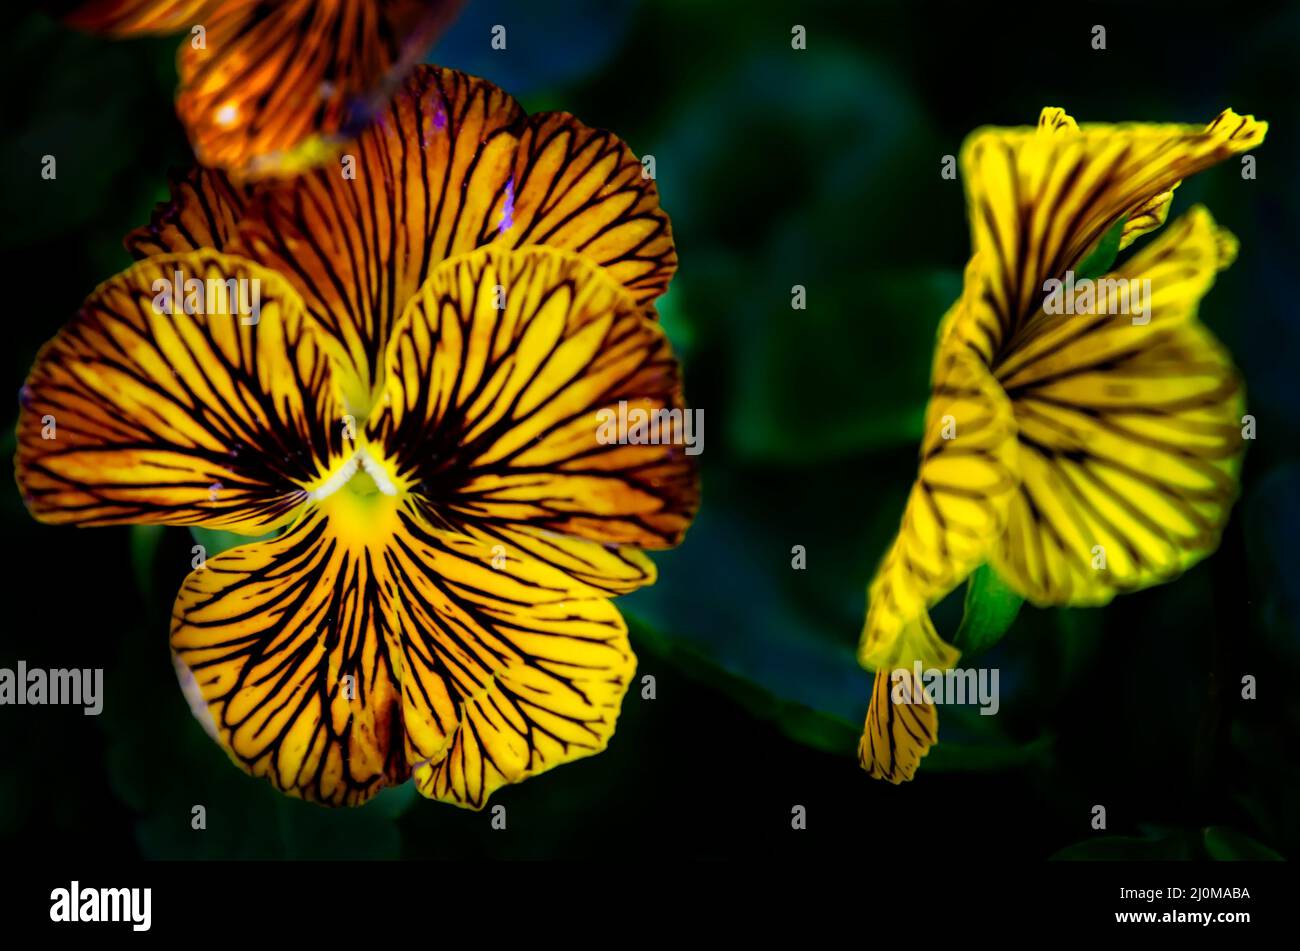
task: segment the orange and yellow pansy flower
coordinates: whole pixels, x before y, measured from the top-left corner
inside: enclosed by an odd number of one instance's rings
[[[1097,280],[1091,308],[1067,316],[1046,301],[1051,281],[1073,281],[1073,271],[1114,230],[1121,248],[1164,223],[1174,190],[1184,178],[1261,143],[1267,124],[1226,110],[1208,125],[1080,125],[1059,109],[1048,108],[1035,128],[981,129],[971,135],[960,154],[974,248],[961,295],[940,324],[918,474],[897,535],[871,582],[858,659],[877,674],[859,750],[860,764],[873,776],[897,783],[910,778],[937,738],[937,711],[923,689],[891,691],[891,675],[911,685],[917,661],[926,669],[954,667],[960,652],[937,635],[928,610],[982,565],[988,564],[1013,591],[1036,605],[1104,605],[1116,595],[1168,581],[1215,549],[1237,491],[1244,394],[1229,356],[1197,318],[1198,303],[1236,254],[1236,241],[1201,207],[1194,207],[1151,242]],[[1143,315],[1129,315],[1123,305],[1128,289],[1147,289]]]
[[[77,0],[64,18],[78,28],[118,37],[190,33],[177,54],[179,84],[175,106],[200,164],[223,169],[240,181],[293,174],[334,157],[384,103],[460,7],[462,0],[283,0],[274,4],[252,0]]]
[[[29,509],[42,521],[83,525],[135,523],[204,526],[272,537],[222,552],[188,576],[173,607],[171,649],[204,701],[211,730],[236,764],[288,794],[331,805],[352,805],[411,777],[425,796],[479,809],[495,789],[605,748],[635,668],[625,625],[610,599],[655,580],[645,551],[677,545],[694,515],[698,491],[693,462],[680,445],[602,441],[597,417],[622,402],[649,410],[683,410],[678,367],[652,306],[677,267],[669,222],[641,165],[621,141],[566,114],[526,115],[511,98],[484,81],[451,71],[419,66],[378,121],[360,135],[352,175],[324,167],[276,187],[236,188],[219,172],[197,169],[175,180],[172,198],[127,243],[140,261],[95,289],[76,318],[42,350],[23,391],[16,470]],[[178,274],[205,286],[258,287],[256,315],[159,312],[158,295]]]

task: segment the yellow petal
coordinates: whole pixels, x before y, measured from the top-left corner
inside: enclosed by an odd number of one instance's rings
[[[183,172],[170,175],[170,197],[155,207],[149,224],[130,231],[123,244],[136,260],[157,254],[186,252],[207,249],[237,253],[237,230],[252,196],[250,189],[233,185],[225,174],[218,170],[195,166]]]
[[[1163,236],[1109,277],[1150,283],[1149,323],[1125,315],[1040,316],[995,372],[1011,400],[1019,435],[1021,482],[1010,507],[1007,527],[994,552],[994,567],[1016,590],[1038,604],[1102,604],[1121,592],[1167,581],[1214,549],[1237,491],[1237,475],[1245,444],[1241,437],[1243,393],[1229,356],[1196,318],[1197,307],[1235,243],[1198,207],[1169,227]]]
[[[987,307],[971,311],[970,318],[978,324],[965,335],[980,339],[980,350],[992,362],[1040,307],[1047,278],[1060,278],[1085,256],[1115,222],[1127,216],[1133,219],[1124,236],[1125,243],[1160,223],[1167,213],[1169,193],[1186,177],[1261,143],[1268,124],[1226,110],[1207,126],[1134,124],[1077,126],[1053,119],[1052,128],[982,129],[972,134],[963,146],[961,161],[965,180],[974,254],[982,257],[988,276]]]
[[[524,118],[515,100],[487,82],[448,70],[421,66],[408,79],[383,114],[362,133],[350,151],[352,175],[341,165],[322,168],[267,192],[264,202],[242,223],[241,238],[247,255],[284,275],[301,292],[309,313],[329,337],[333,353],[343,370],[343,392],[349,411],[360,418],[368,414],[382,385],[382,364],[389,331],[431,270],[447,257],[476,247],[494,236],[499,215],[493,216],[510,178],[517,142],[510,130]]]
[[[574,581],[612,595],[621,595],[654,583],[657,573],[655,565],[643,551],[632,545],[606,544],[537,527],[521,526],[486,521],[481,524],[467,524],[461,527],[466,536],[479,542],[501,562],[516,558],[541,561],[562,571]]]
[[[394,666],[387,627],[391,596],[381,560],[368,556],[367,546],[338,537],[323,514],[314,510],[281,537],[228,550],[188,576],[175,602],[171,640],[176,660],[191,672],[219,741],[236,764],[288,794],[328,805],[357,805],[386,785],[407,779],[410,771],[401,752],[401,679]]]
[[[548,113],[529,117],[521,134],[512,182],[510,211],[503,211],[495,243],[511,248],[537,244],[576,252],[602,266],[641,303],[648,303],[665,291],[676,268],[677,259],[668,217],[660,207],[655,180],[644,173],[641,163],[622,141],[605,130],[591,129],[568,113]]]
[[[1038,134],[1045,135],[1071,134],[1079,132],[1077,122],[1063,109],[1059,107],[1046,107],[1041,110],[1038,125]]]
[[[494,790],[604,749],[613,733],[620,706],[636,667],[621,616],[607,599],[571,582],[564,573],[542,562],[523,558],[508,559],[497,568],[480,542],[456,534],[426,530],[412,520],[387,561],[398,580],[408,759],[412,762],[414,780],[421,794],[468,808],[481,809]]]
[[[420,500],[435,525],[494,525],[571,536],[607,545],[663,548],[678,544],[693,515],[699,495],[676,362],[660,326],[603,270],[572,254],[543,248],[515,251],[487,248],[445,262],[427,282],[395,330],[390,344],[385,411],[373,420],[368,437],[396,460],[396,475]],[[618,422],[621,413],[634,423],[634,411],[664,422],[642,442],[623,441]],[[622,586],[629,577],[625,560],[617,559],[604,583]],[[594,570],[596,556],[589,552],[587,574]]]
[[[623,621],[608,599],[547,564],[518,555],[498,563],[480,540],[430,528],[397,497],[358,495],[350,484],[312,508],[284,536],[227,551],[188,577],[176,602],[171,643],[178,662],[191,673],[218,739],[236,764],[288,794],[335,806],[360,804],[386,786],[412,779],[425,796],[480,809],[494,790],[606,747],[635,667]]]
[[[1171,206],[1177,182],[1168,189],[1152,196],[1131,210],[1127,215],[1121,232],[1120,249],[1126,248],[1138,237],[1156,229],[1165,223]]]
[[[277,276],[241,259],[209,251],[149,258],[98,287],[75,319],[42,349],[24,387],[18,430],[17,480],[32,513],[44,521],[96,525],[122,523],[198,524],[260,535],[290,518],[313,482],[337,464],[343,452],[340,406],[332,387],[330,364],[307,327],[298,295]],[[228,280],[248,296],[235,304],[260,302],[260,314],[229,314]],[[183,313],[187,301],[209,312]],[[182,294],[162,295],[178,283]],[[191,299],[185,281],[197,282]]]
[[[1014,426],[1009,403],[978,357],[963,348],[942,347],[926,418],[918,478],[908,499],[899,532],[869,587],[867,616],[859,649],[859,662],[878,671],[898,664],[906,645],[915,639],[903,637],[906,630],[915,630],[927,610],[984,561],[1005,524],[1005,512],[1016,485]],[[943,664],[942,649],[920,637],[915,647],[931,646],[920,658],[929,667]]]
[[[647,303],[664,290],[677,264],[670,224],[659,204],[654,180],[643,176],[640,163],[616,136],[586,127],[568,114],[542,114],[527,119],[516,102],[491,84],[453,71],[422,65],[409,78],[385,112],[362,133],[349,153],[356,161],[348,167],[327,166],[268,192],[240,227],[241,252],[282,273],[299,288],[310,312],[335,341],[337,359],[346,371],[345,397],[354,414],[368,415],[382,388],[383,357],[393,325],[417,290],[444,260],[488,244],[511,248],[545,246],[574,252],[603,269],[639,303]]]
[[[881,670],[875,675],[870,703],[858,749],[860,766],[872,777],[896,784],[912,779],[922,759],[938,739],[938,711],[909,667],[899,667],[891,670]],[[923,615],[925,625],[929,624],[928,616]]]

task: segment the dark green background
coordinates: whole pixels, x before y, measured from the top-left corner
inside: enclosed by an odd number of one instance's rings
[[[176,686],[166,646],[170,602],[190,564],[186,531],[50,528],[29,519],[12,484],[0,496],[4,553],[0,666],[106,667],[106,707],[98,719],[67,708],[0,708],[0,840],[106,857],[800,856],[858,856],[899,849],[1032,860],[1054,855],[1220,856],[1300,851],[1298,771],[1300,644],[1300,447],[1296,62],[1300,41],[1298,5],[1065,4],[1065,12],[991,15],[967,5],[736,2],[471,2],[431,59],[496,81],[531,109],[564,108],[655,156],[664,205],[673,219],[682,266],[660,311],[684,361],[690,401],[705,410],[704,507],[684,546],[660,558],[660,584],[623,601],[644,672],[657,676],[657,700],[630,693],[609,751],[498,793],[510,826],[395,791],[359,811],[332,812],[286,799],[239,773],[193,721]],[[913,784],[897,788],[869,781],[852,756],[871,681],[853,660],[867,581],[895,526],[911,479],[935,323],[956,293],[969,246],[960,183],[940,179],[940,161],[978,124],[1028,124],[1050,103],[1085,121],[1206,121],[1227,105],[1273,123],[1251,182],[1229,164],[1180,188],[1174,214],[1200,200],[1241,239],[1241,256],[1204,301],[1203,314],[1242,366],[1259,435],[1247,458],[1242,496],[1218,553],[1178,581],[1093,611],[1025,611],[987,662],[1002,669],[1001,715],[944,714],[942,740]],[[176,39],[116,43],[76,34],[37,14],[11,16],[2,47],[6,134],[0,187],[7,310],[3,373],[15,395],[37,350],[96,284],[128,264],[119,240],[163,194],[166,169],[189,160],[171,105]],[[1088,827],[1093,804],[1108,807],[1108,838]],[[1259,700],[1239,700],[1241,674],[1258,676]],[[951,634],[961,605],[945,602],[935,620]],[[507,25],[507,51],[488,50],[489,28]],[[40,180],[40,156],[57,155],[58,180]],[[208,830],[190,831],[191,805],[207,806]],[[808,807],[808,830],[790,830],[792,805]],[[808,50],[790,49],[793,23],[808,28]],[[1106,25],[1108,49],[1091,50],[1091,25]],[[807,310],[789,309],[793,284],[807,287]],[[791,570],[791,546],[807,547],[808,570]]]

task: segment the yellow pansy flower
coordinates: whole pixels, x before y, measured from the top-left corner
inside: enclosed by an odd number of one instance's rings
[[[172,198],[127,243],[140,262],[95,289],[75,319],[43,348],[23,390],[16,469],[27,506],[42,521],[83,525],[138,523],[205,526],[274,537],[224,551],[187,576],[173,610],[171,645],[183,675],[201,695],[211,730],[236,764],[288,794],[331,805],[353,805],[411,777],[425,796],[479,809],[495,789],[605,748],[636,665],[623,620],[609,599],[655,580],[645,551],[677,545],[693,517],[698,497],[695,467],[681,445],[600,439],[600,418],[618,406],[683,412],[678,367],[652,306],[677,266],[670,228],[652,181],[622,141],[560,112],[527,116],[510,97],[481,79],[421,66],[357,144],[351,174],[325,167],[279,187],[235,188],[222,173],[197,168],[175,180]],[[185,313],[159,304],[211,303],[194,288],[255,288],[256,311]]]
[[[981,129],[969,136],[960,154],[974,248],[961,295],[940,324],[917,480],[908,499],[899,531],[871,583],[858,659],[877,674],[858,755],[869,774],[897,783],[910,778],[937,737],[937,711],[922,689],[911,690],[915,666],[943,669],[955,666],[960,653],[936,634],[928,610],[983,564],[989,564],[1012,590],[1036,605],[1102,605],[1116,594],[1168,581],[1213,550],[1237,493],[1243,390],[1227,354],[1196,317],[1199,301],[1235,255],[1236,241],[1196,206],[1109,274],[1088,278],[1086,306],[1062,311],[1052,296],[1075,286],[1073,270],[1116,228],[1121,248],[1164,223],[1174,190],[1185,177],[1261,143],[1267,124],[1226,110],[1206,127],[1138,124],[1080,125],[1059,109],[1048,108],[1035,128]]]

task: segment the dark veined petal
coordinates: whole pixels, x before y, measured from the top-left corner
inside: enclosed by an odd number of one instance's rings
[[[42,349],[24,387],[18,428],[17,481],[30,509],[40,520],[88,525],[128,523],[199,524],[259,534],[286,520],[343,451],[340,405],[332,389],[329,362],[308,331],[297,294],[276,275],[240,259],[209,251],[186,255],[157,256],[136,265],[95,289],[75,319]],[[200,314],[168,313],[162,286],[171,287],[176,276],[205,283]],[[225,281],[244,282],[245,304],[260,304],[258,315],[230,315]],[[185,299],[175,299],[174,311],[184,310]],[[223,291],[207,297],[208,287]]]
[[[250,188],[233,185],[222,171],[197,166],[170,175],[170,197],[155,207],[149,224],[132,230],[123,241],[126,248],[138,261],[153,255],[209,249],[237,253],[237,228],[252,197]]]
[[[251,7],[254,0],[147,0],[63,0],[56,5],[68,9],[62,16],[69,24],[80,29],[119,37],[152,34],[168,34],[186,30],[209,19],[224,7]]]
[[[509,214],[503,213],[496,242],[510,248],[538,244],[576,252],[602,266],[641,303],[649,303],[665,291],[676,269],[677,259],[668,218],[660,206],[654,179],[644,174],[641,163],[621,140],[609,132],[588,127],[568,113],[549,113],[530,117],[522,130],[509,195]]]
[[[621,595],[654,583],[657,576],[655,565],[643,551],[632,545],[605,544],[541,528],[486,522],[462,525],[460,529],[499,559],[522,558],[541,561],[559,569],[576,581],[612,595]]]
[[[207,18],[205,43],[184,42],[177,62],[181,81],[176,106],[200,164],[226,169],[238,181],[293,174],[332,158],[388,99],[400,78],[418,60],[459,6],[459,0],[283,0],[277,3],[240,3],[221,8]]]
[[[445,262],[433,273],[396,328],[390,346],[385,412],[372,419],[370,438],[396,460],[396,477],[424,502],[427,517],[435,524],[548,532],[613,545],[662,548],[678,544],[697,505],[696,474],[685,444],[689,416],[682,403],[677,365],[661,328],[605,271],[573,254],[540,247],[513,252],[489,247]],[[622,434],[633,438],[634,410],[659,421],[643,445],[619,440],[619,416],[629,420]],[[628,565],[620,558],[617,575],[626,577]]]
[[[285,275],[301,292],[311,315],[333,339],[346,375],[344,390],[349,407],[360,416],[368,411],[376,394],[389,330],[434,266],[450,255],[475,248],[495,234],[514,156],[515,138],[508,130],[523,118],[515,101],[488,83],[452,71],[423,67],[416,70],[382,115],[360,137],[350,152],[356,177],[346,177],[342,163],[319,169],[269,193],[258,214],[245,222],[243,238],[249,255]]]
[[[234,761],[253,776],[264,777],[283,792],[328,805],[358,805],[385,786],[410,776],[402,751],[400,673],[394,670],[388,635],[391,596],[381,554],[331,532],[328,517],[313,509],[283,536],[225,551],[188,576],[174,606],[171,641],[176,660],[189,670],[208,709],[217,738]]]
[[[961,653],[939,638],[928,610],[986,560],[1005,522],[1006,509],[1016,484],[1015,434],[1010,405],[978,356],[965,348],[941,345],[934,365],[932,393],[927,412],[918,479],[912,489],[896,539],[882,561],[868,591],[868,609],[858,652],[859,662],[876,672],[872,696],[859,746],[859,763],[871,776],[897,783],[911,779],[921,759],[937,740],[938,716],[934,705],[915,682],[912,665],[918,661],[925,669],[954,667]],[[896,703],[893,692],[900,680],[908,690]],[[968,305],[969,287],[954,312]]]
[[[225,552],[189,576],[176,603],[172,647],[205,700],[219,740],[237,764],[287,793],[330,805],[359,805],[383,787],[413,777],[423,795],[480,809],[494,789],[605,748],[635,666],[622,620],[611,604],[541,562],[515,558],[497,565],[480,542],[430,529],[392,497],[356,494],[350,484],[324,500],[283,536]]]
[[[1053,134],[1062,133],[1070,134],[1079,132],[1077,122],[1067,113],[1059,107],[1046,107],[1041,110],[1038,123],[1038,129],[1040,133],[1049,133]]]
[[[1111,296],[1107,314],[1042,316],[996,372],[1011,401],[1018,428],[1022,481],[1010,508],[1007,528],[994,552],[994,567],[1019,592],[1039,604],[1102,604],[1119,592],[1167,581],[1214,549],[1236,495],[1239,464],[1245,448],[1241,433],[1244,396],[1229,356],[1195,317],[1199,301],[1235,251],[1235,243],[1202,208],[1193,209],[1109,278],[1150,282],[1149,312],[1135,317],[1117,313],[1120,300]]]
[[[508,559],[497,568],[481,544],[462,535],[428,530],[421,520],[404,519],[404,529],[388,552],[389,569],[397,580],[408,751],[417,788],[423,795],[469,808],[481,808],[495,789],[604,749],[614,730],[621,703],[636,668],[622,618],[608,599],[572,582],[565,573],[533,559]]]
[[[414,71],[392,102],[348,152],[356,162],[326,166],[272,191],[250,213],[241,233],[248,255],[285,274],[300,290],[312,315],[337,339],[342,361],[349,367],[348,404],[359,413],[368,412],[382,384],[383,353],[394,322],[435,267],[448,258],[490,243],[511,247],[542,245],[573,251],[603,267],[641,303],[661,294],[677,265],[668,218],[659,205],[654,180],[642,177],[640,164],[620,139],[559,113],[526,118],[516,102],[491,84],[453,71],[423,65]]]
[[[1006,510],[1016,486],[1015,431],[1010,404],[977,356],[962,348],[943,348],[937,361],[921,450],[918,478],[909,496],[897,537],[886,554],[868,590],[868,609],[859,649],[859,661],[877,672],[919,659],[927,666],[943,666],[946,652],[942,640],[923,636],[932,631],[926,611],[984,562],[1004,526]]]
[[[1162,226],[1167,219],[1174,195],[1175,184],[1165,191],[1156,194],[1127,213],[1121,231],[1120,250],[1126,248],[1137,238]]]
[[[974,254],[982,257],[989,279],[982,307],[970,309],[971,325],[963,330],[991,363],[999,357],[1042,303],[1044,280],[1061,277],[1084,256],[1116,221],[1128,217],[1123,243],[1164,221],[1172,191],[1182,179],[1261,143],[1268,124],[1227,110],[1205,127],[1178,125],[1076,125],[1057,110],[1047,110],[1039,128],[981,129],[972,134],[961,149]]]
[[[873,778],[897,784],[912,779],[922,759],[938,739],[938,719],[936,706],[931,701],[922,684],[917,682],[913,670],[907,667],[899,667],[893,670],[881,670],[875,674],[870,704],[858,750],[859,764]]]
[[[1162,225],[1167,216],[1177,181],[1169,189],[1152,195],[1127,212],[1122,230],[1120,248],[1126,247],[1139,236]],[[1050,134],[1069,136],[1078,134],[1080,128],[1073,118],[1058,107],[1046,107],[1041,111],[1038,126],[1039,135]]]
[[[201,164],[227,171],[237,182],[293,174],[334,157],[386,102],[402,79],[458,10],[463,0],[283,0],[273,3],[250,0],[89,0],[79,3],[60,3],[71,26],[116,36],[188,32],[177,57],[180,82],[176,108]]]

